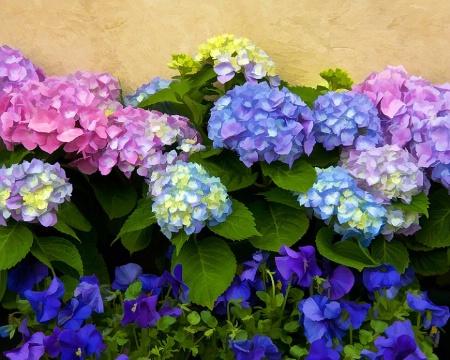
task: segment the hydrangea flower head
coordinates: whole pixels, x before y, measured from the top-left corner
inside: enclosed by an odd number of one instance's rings
[[[449,190],[449,195],[450,193],[450,163],[447,164],[439,163],[432,169],[431,178],[432,180],[441,183],[445,188]]]
[[[407,294],[406,301],[409,307],[414,310],[420,312],[422,315],[424,328],[427,329],[431,328],[432,326],[441,327],[445,326],[448,321],[450,317],[449,308],[448,306],[442,306],[436,305],[429,299],[426,291],[422,293],[415,294],[408,292]]]
[[[233,340],[229,343],[237,360],[260,360],[264,359],[271,360],[281,360],[282,354],[274,344],[270,338],[266,336],[256,334],[251,340]]]
[[[315,143],[315,139],[312,135],[312,113],[308,106],[298,97],[285,88],[280,89],[272,88],[266,83],[245,83],[244,85],[235,87],[229,91],[217,101],[211,111],[211,115],[208,125],[208,137],[212,140],[214,148],[224,148],[236,151],[239,155],[242,162],[249,167],[257,161],[265,161],[269,163],[279,160],[290,165],[304,153],[310,154]]]
[[[331,150],[339,146],[353,146],[357,149],[368,149],[377,145],[382,142],[381,133],[381,127],[377,109],[366,95],[350,92],[328,92],[327,94],[319,96],[314,103],[314,134],[317,142],[322,143],[327,150]]]
[[[25,82],[29,80],[42,81],[46,78],[43,70],[35,65],[18,50],[5,45],[2,46],[0,46],[0,93],[9,93],[14,88],[18,88]]]
[[[328,224],[332,218],[337,220],[334,224],[334,230],[339,234],[343,235],[343,239],[350,237],[354,237],[358,238],[363,246],[368,246],[371,240],[380,233],[383,225],[386,212],[385,208],[381,205],[376,203],[372,195],[357,187],[356,182],[344,168],[340,167],[331,167],[324,169],[316,168],[318,177],[312,188],[305,193],[298,194],[299,204],[311,209],[314,215]]]
[[[143,85],[137,89],[134,93],[127,96],[123,99],[125,106],[131,106],[136,108],[140,103],[152,95],[164,88],[168,88],[170,84],[173,80],[166,80],[158,77],[154,77],[149,83]]]
[[[358,187],[371,193],[377,202],[383,204],[389,204],[393,201],[400,200],[405,203],[409,204],[413,196],[429,189],[429,182],[421,170],[416,159],[407,151],[396,145],[386,145],[361,151],[360,150],[350,149],[341,153],[341,166],[347,170],[357,181]]]
[[[224,221],[231,212],[231,203],[225,187],[217,177],[211,177],[201,165],[194,163],[186,163],[178,160],[175,164],[169,165],[164,169],[153,171],[149,184],[149,197],[153,200],[152,209],[164,235],[170,239],[173,233],[183,229],[187,235],[199,232],[207,223],[212,226]]]
[[[9,168],[4,168],[0,169],[0,178],[4,177],[10,179],[11,183],[10,193],[9,197],[6,201],[6,205],[14,219],[18,221],[35,222],[39,221],[44,226],[52,226],[56,223],[57,219],[55,212],[58,208],[58,205],[69,200],[72,190],[72,186],[68,181],[63,170],[57,162],[55,165],[45,163],[38,159],[34,159],[30,162],[26,161],[20,164],[15,164]]]
[[[180,158],[186,160],[189,154],[203,149],[200,135],[187,118],[177,115],[169,115],[154,111],[149,111],[129,106],[115,112],[108,117],[107,144],[98,160],[100,172],[104,175],[108,174],[115,165],[129,178],[132,172],[136,167],[139,175],[147,176],[152,168],[168,162],[167,157],[173,154],[167,155],[166,147],[177,145],[176,150],[180,151]]]
[[[404,209],[400,209],[393,206],[388,205],[384,208],[386,208],[386,218],[384,227],[382,229],[381,234],[389,241],[393,239],[394,234],[403,234],[407,236],[411,235],[421,229],[419,222],[419,218],[422,215],[415,211],[409,211]]]

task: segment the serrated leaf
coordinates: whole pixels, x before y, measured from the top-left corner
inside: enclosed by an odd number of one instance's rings
[[[258,174],[256,173],[252,173],[251,169],[246,167],[241,161],[239,161],[235,154],[228,152],[223,152],[217,155],[207,158],[202,157],[202,153],[198,153],[192,154],[189,158],[189,162],[195,162],[203,166],[208,173],[212,176],[218,176],[227,189],[230,192],[245,188],[251,185],[256,181]]]
[[[414,234],[417,241],[431,248],[440,248],[450,246],[450,205],[449,196],[446,190],[442,189],[430,195],[429,199],[430,203],[429,218],[421,218],[420,224],[422,228]]]
[[[215,233],[231,240],[241,240],[249,238],[253,236],[260,236],[261,234],[256,230],[255,226],[256,226],[253,215],[244,204],[232,198],[232,213],[228,215],[225,221],[214,226],[208,226],[209,229]]]
[[[58,219],[58,222],[62,222],[75,229],[80,230],[86,232],[90,231],[92,227],[88,220],[86,219],[73,202],[65,202],[60,205],[56,214]]]
[[[432,251],[426,252],[410,252],[410,259],[411,265],[415,272],[422,275],[427,276],[441,275],[444,274],[450,270],[450,265],[449,267],[448,260],[447,249],[437,249]]]
[[[110,219],[119,218],[128,214],[135,207],[137,195],[135,189],[130,185],[125,186],[120,186],[114,181],[106,177],[102,177],[91,181],[96,197]]]
[[[192,302],[212,309],[215,301],[227,288],[230,284],[234,276],[236,269],[236,260],[234,256],[226,242],[218,238],[210,237],[197,241],[191,240],[185,243],[176,259],[176,263],[182,264],[183,278],[184,281],[190,289],[189,297]]]
[[[53,226],[55,229],[62,233],[70,236],[81,242],[81,241],[75,231],[68,225],[64,222],[58,219],[58,222],[54,225]]]
[[[134,231],[124,233],[121,237],[121,241],[123,245],[131,254],[138,251],[145,249],[150,244],[152,236],[152,227],[147,227],[142,229]]]
[[[39,260],[48,266],[51,262],[58,261],[68,265],[78,273],[79,277],[83,276],[83,266],[81,257],[76,246],[69,241],[65,239],[57,237],[43,237],[39,238],[35,237],[31,250],[32,254]]]
[[[250,238],[250,242],[254,247],[265,250],[278,251],[282,245],[290,246],[299,240],[306,232],[309,226],[309,220],[306,215],[306,212],[302,209],[297,209],[276,203],[270,203],[263,201],[258,201],[249,206],[255,218],[256,227],[262,236]]]
[[[410,204],[408,204],[401,202],[402,201],[392,203],[392,207],[400,209],[406,211],[410,211],[417,212],[423,214],[427,217],[429,216],[428,210],[429,204],[428,196],[424,193],[426,192],[422,192],[418,194],[414,196],[413,196]]]
[[[274,182],[278,186],[283,189],[292,191],[301,192],[301,193],[306,192],[312,187],[317,178],[317,175],[315,169],[305,161],[301,160],[296,160],[290,169],[288,165],[278,161],[268,164],[262,161],[261,165],[264,175],[269,176]]]
[[[297,196],[292,194],[292,192],[276,187],[266,192],[260,193],[257,195],[261,195],[265,197],[267,201],[282,204],[296,209],[300,209],[302,208],[297,200]]]
[[[114,243],[117,239],[121,238],[124,234],[138,231],[143,229],[149,227],[157,221],[154,214],[152,211],[152,201],[149,199],[142,199],[138,201],[136,209],[132,212],[123,225],[119,233],[113,242]]]
[[[367,250],[362,248],[360,243],[355,239],[351,238],[333,244],[333,232],[328,228],[321,228],[316,237],[316,245],[319,253],[328,259],[342,265],[355,268],[361,271],[366,267],[375,267],[381,265],[376,260],[372,258]]]
[[[176,256],[178,256],[181,249],[190,236],[186,234],[184,230],[180,230],[178,233],[174,233],[171,238],[170,240],[171,242],[175,247],[175,252]]]
[[[15,223],[12,225],[4,226],[0,226],[0,270],[5,270],[10,268],[15,265],[27,255],[33,243],[33,233],[27,228],[19,223]]]
[[[409,264],[409,256],[407,248],[400,242],[396,240],[393,240],[389,242],[382,237],[379,237],[373,241],[371,247],[371,253],[373,258],[382,264],[390,264],[396,268],[399,273],[404,273]]]

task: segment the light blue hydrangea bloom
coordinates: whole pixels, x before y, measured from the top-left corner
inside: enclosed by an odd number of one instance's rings
[[[326,94],[318,97],[314,104],[314,127],[313,131],[317,142],[322,143],[327,150],[331,150],[339,146],[353,146],[357,149],[368,149],[373,147],[382,142],[380,120],[377,109],[366,95],[356,93],[349,91],[347,92],[329,92]]]
[[[163,234],[170,239],[173,233],[178,233],[182,228],[188,236],[194,233],[199,233],[206,224],[213,226],[224,221],[228,215],[232,212],[231,205],[225,186],[221,183],[219,178],[210,176],[200,164],[179,161],[162,169],[153,171],[149,183],[149,196],[153,201],[152,209]]]
[[[324,220],[327,224],[334,220],[334,230],[339,234],[343,235],[343,240],[351,237],[355,237],[361,241],[362,246],[367,247],[375,236],[379,234],[383,226],[386,213],[386,209],[381,205],[376,203],[372,195],[358,188],[355,181],[346,170],[340,167],[331,167],[324,169],[316,168],[318,176],[316,181],[313,186],[305,193],[298,194],[298,200],[300,204],[311,209],[313,214],[320,219]]]
[[[162,79],[158,77],[154,77],[149,83],[143,85],[137,89],[134,93],[127,96],[123,99],[125,106],[129,106],[136,107],[143,101],[162,89],[168,88],[172,80],[168,80]]]

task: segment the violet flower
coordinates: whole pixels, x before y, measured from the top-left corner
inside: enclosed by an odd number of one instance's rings
[[[76,298],[72,298],[65,308],[59,312],[58,317],[58,325],[66,329],[75,330],[79,330],[85,319],[90,317],[92,312],[92,308]]]
[[[115,278],[112,284],[112,289],[125,291],[128,287],[130,285],[136,281],[142,273],[142,269],[138,264],[130,263],[125,265],[116,267],[115,270]]]
[[[86,304],[90,306],[94,312],[100,313],[104,313],[104,308],[103,301],[100,290],[100,284],[98,278],[94,275],[90,276],[84,276],[80,278],[80,282],[77,286],[74,291],[74,296],[82,300]]]
[[[101,333],[92,324],[88,324],[77,331],[67,329],[62,331],[59,336],[59,340],[61,352],[61,360],[80,360],[85,359],[86,356],[95,355],[95,358],[99,358],[101,353],[106,347],[104,343],[103,345]]]
[[[326,276],[326,281],[322,283],[323,290],[322,295],[326,295],[332,300],[336,300],[342,298],[345,294],[349,293],[354,284],[355,279],[353,274],[351,270],[347,267],[343,265],[338,265],[331,273],[330,275]]]
[[[167,284],[171,286],[173,295],[176,298],[182,303],[186,303],[190,301],[188,295],[189,291],[189,287],[182,281],[182,264],[176,264],[173,270],[173,275],[166,271],[163,274],[159,279],[159,287],[165,286]]]
[[[392,265],[388,264],[384,264],[375,268],[365,268],[363,271],[363,282],[368,291],[373,292],[389,288],[393,286],[399,285],[401,281],[400,275],[397,271]]]
[[[35,332],[28,340],[23,343],[21,347],[8,351],[3,352],[3,355],[7,358],[11,360],[37,360],[41,358],[44,354],[45,350],[43,343],[44,336],[45,336],[43,332]]]
[[[20,262],[12,269],[8,271],[7,285],[10,290],[15,292],[21,295],[28,290],[32,290],[33,286],[38,283],[45,278],[48,274],[48,267],[42,263],[38,261],[31,261],[30,258],[26,258]]]
[[[222,295],[220,295],[214,304],[214,311],[220,315],[223,315],[227,313],[227,304],[231,301],[240,301],[240,305],[244,308],[248,308],[249,306],[248,300],[249,300],[251,296],[251,292],[249,284],[247,280],[242,280],[239,276],[235,276],[232,282]]]
[[[442,306],[436,305],[428,298],[427,291],[422,293],[414,294],[409,292],[407,293],[406,302],[409,307],[414,310],[419,312],[422,316],[424,328],[427,329],[431,328],[432,326],[441,327],[445,326],[449,319],[450,315],[448,306]]]
[[[49,355],[51,357],[55,358],[59,355],[61,351],[59,341],[59,336],[61,332],[60,328],[56,326],[52,334],[44,337],[43,342],[45,349],[45,350]]]
[[[122,327],[129,323],[133,323],[138,324],[141,328],[146,328],[150,326],[155,326],[158,320],[161,316],[156,309],[157,300],[159,296],[155,295],[148,296],[143,294],[140,294],[137,299],[129,300],[124,300],[124,315],[122,319]]]
[[[338,360],[341,358],[339,352],[328,346],[326,340],[322,338],[312,342],[307,356],[304,360]]]
[[[229,343],[237,360],[259,360],[263,359],[272,360],[281,360],[282,356],[281,352],[277,348],[269,337],[257,334],[250,340],[233,340]]]

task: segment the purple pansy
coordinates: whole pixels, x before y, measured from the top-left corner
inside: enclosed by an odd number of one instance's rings
[[[122,319],[122,326],[123,326],[129,323],[137,323],[140,327],[145,328],[149,326],[155,326],[157,321],[161,316],[156,309],[157,299],[158,301],[158,296],[156,295],[147,296],[143,294],[140,294],[137,299],[129,300],[124,300],[124,315]]]
[[[371,305],[367,303],[358,303],[350,301],[341,300],[340,305],[342,311],[341,316],[337,321],[339,328],[343,330],[348,330],[351,324],[352,329],[359,329],[367,316],[369,310]]]
[[[330,275],[326,276],[326,281],[321,284],[323,289],[322,295],[326,295],[332,300],[336,300],[342,298],[345,294],[349,293],[354,284],[355,279],[353,274],[351,270],[347,267],[343,265],[338,265],[331,273]]]
[[[88,324],[77,331],[69,330],[63,330],[59,336],[59,340],[61,352],[61,360],[80,360],[85,359],[85,356],[89,356],[95,354],[95,358],[99,358],[101,353],[106,347],[104,343],[103,345],[101,333],[92,324]]]
[[[281,275],[285,280],[289,280],[293,275],[295,276],[294,281],[300,286],[309,287],[314,276],[320,276],[322,272],[316,263],[315,252],[315,247],[309,246],[299,247],[300,252],[296,252],[283,244],[279,251],[281,257],[275,257],[276,266]]]
[[[84,320],[91,316],[92,308],[76,298],[72,298],[65,308],[59,312],[58,317],[58,325],[64,327],[65,329],[78,330],[81,326]]]
[[[130,263],[125,265],[116,267],[115,270],[115,278],[112,284],[112,288],[116,290],[120,290],[125,291],[128,287],[130,285],[136,281],[142,273],[142,269],[138,264]]]
[[[38,261],[31,261],[30,258],[25,258],[27,259],[22,260],[19,264],[8,272],[7,285],[10,290],[15,292],[21,295],[26,291],[32,289],[34,285],[38,283],[45,278],[48,274],[48,267],[42,263]]]
[[[163,274],[159,279],[159,287],[162,287],[166,285],[171,285],[174,297],[178,299],[182,303],[186,303],[190,301],[188,296],[189,292],[189,288],[182,280],[182,264],[176,264],[173,270],[173,275],[166,271]]]
[[[240,276],[241,280],[248,280],[252,282],[256,280],[256,274],[258,270],[260,265],[265,264],[269,256],[269,253],[265,251],[260,250],[256,252],[252,255],[253,260],[243,262],[243,270]]]
[[[307,356],[304,360],[339,360],[340,356],[339,352],[330,347],[328,347],[325,339],[318,339],[311,343],[311,347],[310,348]]]
[[[65,289],[63,283],[56,277],[54,277],[47,290],[40,292],[36,292],[29,290],[25,291],[24,296],[30,303],[31,306],[36,313],[36,320],[39,322],[45,322],[54,318],[57,316],[60,309],[61,303],[60,299],[63,297]]]
[[[74,292],[74,296],[82,300],[84,303],[89,305],[92,309],[92,311],[99,313],[103,313],[104,307],[102,297],[100,291],[100,284],[98,278],[94,275],[90,276],[85,276],[80,278],[80,284],[75,288]]]
[[[241,301],[240,305],[246,309],[249,305],[248,301],[251,295],[251,292],[249,284],[247,280],[241,280],[240,276],[235,276],[232,282],[222,295],[220,295],[214,304],[214,309],[218,314],[222,315],[227,313],[227,305],[229,301]]]
[[[272,360],[281,360],[282,356],[281,352],[277,348],[269,337],[261,335],[254,335],[253,340],[232,340],[230,344],[234,354],[237,360],[259,360],[263,359]]]
[[[363,271],[363,282],[368,291],[372,292],[380,290],[394,286],[400,284],[401,279],[400,275],[396,269],[392,265],[388,264],[384,264],[375,268],[365,268]]]
[[[13,360],[38,360],[44,355],[45,349],[43,343],[44,336],[45,336],[43,332],[36,332],[26,341],[25,341],[21,347],[3,353],[8,359]]]
[[[428,298],[427,291],[416,294],[411,293],[407,293],[406,301],[408,306],[412,309],[421,313],[422,314],[423,324],[425,329],[431,328],[432,326],[441,327],[445,326],[450,317],[449,310],[449,306],[440,306],[436,305]]]
[[[59,327],[55,327],[55,328],[52,334],[44,337],[43,342],[45,349],[45,350],[49,355],[51,357],[55,358],[59,355],[61,351],[59,341],[59,336],[61,332],[61,330]]]

